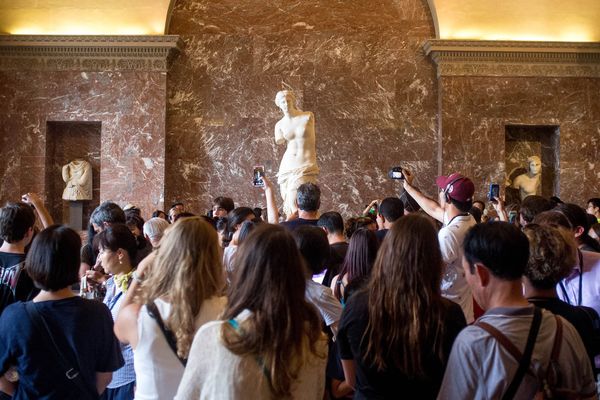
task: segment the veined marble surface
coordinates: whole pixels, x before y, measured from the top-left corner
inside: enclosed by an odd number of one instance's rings
[[[553,152],[558,167],[557,194],[563,201],[584,205],[588,198],[597,196],[600,192],[600,80],[588,78],[569,78],[443,77],[441,81],[443,170],[447,172],[463,165],[466,174],[473,177],[476,188],[476,197],[483,198],[490,182],[504,182],[505,175],[511,171],[505,168],[506,138],[506,125],[518,125],[558,126],[558,144],[543,143],[539,150],[542,154],[542,161],[550,159]],[[510,169],[511,163],[508,159],[506,166]],[[543,169],[543,180],[547,179]],[[508,150],[513,149],[509,143]]]
[[[102,72],[98,73],[66,71],[54,72],[5,72],[0,72],[0,102],[3,106],[0,122],[0,138],[3,150],[0,159],[1,178],[0,197],[3,201],[20,199],[20,195],[29,191],[37,192],[44,196],[61,196],[56,193],[48,193],[52,182],[45,179],[47,171],[46,154],[55,139],[47,130],[48,122],[59,121],[73,122],[84,121],[101,122],[101,137],[99,148],[90,150],[98,156],[101,169],[99,176],[100,201],[112,200],[124,205],[129,202],[138,205],[149,215],[153,209],[163,207],[164,180],[165,122],[166,99],[165,94],[166,74],[158,72]],[[78,150],[72,146],[67,153],[75,155]]]
[[[413,0],[368,2],[315,0],[307,1],[199,1],[181,0],[175,4],[169,34],[180,34],[186,45],[168,75],[166,190],[166,202],[183,201],[199,212],[209,208],[212,198],[222,194],[233,197],[238,205],[264,205],[263,193],[250,185],[253,165],[264,165],[267,173],[273,180],[284,150],[274,144],[273,129],[281,113],[274,103],[275,92],[291,88],[297,95],[299,108],[315,113],[317,149],[323,210],[336,209],[347,215],[358,214],[373,198],[397,195],[398,185],[387,177],[387,170],[396,164],[415,168],[419,185],[432,191],[437,169],[437,135],[436,120],[437,96],[434,67],[420,49],[424,40],[434,36],[433,24],[426,1]]]

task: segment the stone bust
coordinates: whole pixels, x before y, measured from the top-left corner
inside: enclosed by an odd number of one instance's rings
[[[287,216],[297,210],[296,203],[297,188],[304,183],[316,183],[319,171],[316,158],[316,141],[314,116],[312,112],[307,112],[297,109],[293,92],[284,90],[277,93],[275,103],[283,113],[283,117],[276,123],[274,132],[276,144],[283,144],[287,142],[287,148],[282,158],[277,176],[281,194],[284,203],[283,208]]]
[[[62,167],[62,175],[63,181],[67,183],[62,196],[64,200],[74,201],[83,200],[91,200],[93,196],[92,191],[92,168],[89,162],[79,159],[75,159]]]
[[[542,166],[541,159],[537,156],[530,156],[527,160],[527,173],[519,175],[513,180],[511,188],[518,189],[521,200],[530,195],[541,195],[541,170]]]

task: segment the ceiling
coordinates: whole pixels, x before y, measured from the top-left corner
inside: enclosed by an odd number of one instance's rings
[[[600,0],[428,0],[436,23],[436,34],[439,39],[501,40],[548,41],[600,42]]]
[[[428,0],[436,26],[437,39],[562,41],[600,42],[600,0]],[[0,0],[0,34],[9,34],[138,35],[161,35],[167,29],[170,7],[175,0]]]
[[[0,0],[0,34],[38,34],[47,35],[51,34],[74,35],[159,35],[165,33],[165,24],[169,10],[170,0]]]

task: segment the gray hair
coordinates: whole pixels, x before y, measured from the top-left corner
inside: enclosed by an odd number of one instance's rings
[[[96,225],[101,226],[105,223],[121,223],[125,224],[126,220],[124,211],[116,204],[112,202],[107,201],[98,206],[92,213],[90,217],[90,221]]]
[[[167,221],[162,218],[154,217],[145,222],[143,228],[143,234],[147,236],[150,240],[157,241],[161,239],[166,229],[170,225]]]

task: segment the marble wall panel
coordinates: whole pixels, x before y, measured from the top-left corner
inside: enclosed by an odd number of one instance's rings
[[[477,189],[477,196],[484,198],[489,182],[504,182],[507,171],[504,164],[506,156],[505,134],[507,125],[559,126],[559,140],[557,165],[560,170],[555,194],[564,200],[584,204],[587,198],[600,193],[600,176],[595,172],[600,158],[600,115],[597,104],[600,100],[599,80],[590,78],[549,78],[545,77],[525,78],[489,77],[443,77],[439,80],[441,88],[442,168],[444,173],[459,170],[472,175]]]
[[[414,166],[420,183],[428,192],[433,192],[433,183],[437,170],[438,147],[437,122],[437,95],[434,66],[423,54],[422,43],[435,35],[427,2],[419,0],[377,0],[370,2],[313,0],[298,2],[262,1],[259,6],[252,0],[200,1],[182,0],[175,3],[169,33],[180,35],[185,44],[181,55],[176,59],[168,76],[166,187],[165,196],[166,203],[179,200],[189,203],[192,210],[200,212],[208,208],[212,198],[221,195],[231,195],[239,205],[254,205],[262,201],[262,194],[250,185],[252,166],[264,165],[268,175],[274,178],[285,148],[274,144],[273,129],[281,114],[274,102],[276,91],[291,88],[296,94],[300,108],[315,113],[318,163],[321,169],[319,180],[323,193],[323,209],[339,209],[346,215],[357,214],[373,198],[397,194],[397,184],[387,178],[388,168],[400,164]]]
[[[101,124],[100,164],[102,170],[99,176],[100,190],[99,201],[112,200],[123,205],[130,202],[142,207],[145,216],[149,216],[153,209],[163,207],[166,91],[166,73],[156,72],[87,72],[65,71],[48,72],[34,71],[0,71],[0,103],[4,104],[0,117],[0,141],[3,145],[3,156],[0,161],[0,176],[2,180],[0,191],[0,201],[15,200],[24,192],[31,191],[45,194],[47,190],[45,153],[47,138],[47,123],[54,121],[79,122],[96,122]]]

